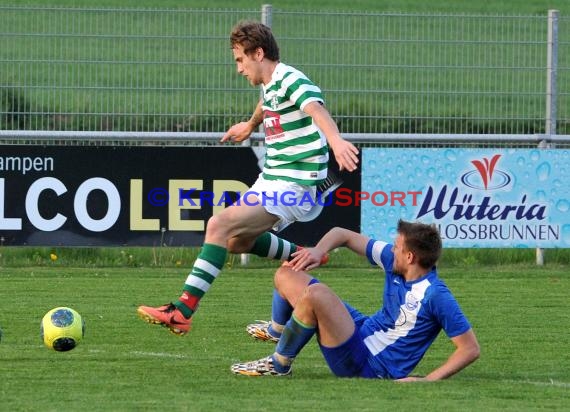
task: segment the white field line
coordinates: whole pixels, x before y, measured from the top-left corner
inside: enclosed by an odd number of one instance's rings
[[[562,382],[551,379],[547,381],[536,381],[525,379],[518,380],[514,379],[496,379],[496,381],[504,383],[511,384],[524,384],[536,386],[547,387],[570,388],[570,382]],[[487,379],[472,377],[467,378],[461,378],[467,380],[488,381]],[[492,381],[495,381],[493,378]]]
[[[187,358],[187,356],[180,354],[176,354],[160,352],[148,352],[138,351],[134,351],[129,353],[138,356],[152,357],[171,358],[182,359]]]
[[[137,351],[133,351],[128,353],[131,355],[149,357],[167,358],[184,359],[188,357],[186,355],[169,353],[161,352],[151,352]],[[92,353],[103,353],[106,351],[95,349],[90,349],[89,352]]]
[[[552,380],[551,378],[548,382],[544,381],[540,381],[522,380],[519,381],[515,380],[503,380],[503,382],[508,383],[513,383],[520,384],[520,383],[532,385],[537,386],[548,386],[566,388],[570,388],[570,383],[566,382],[561,382]]]

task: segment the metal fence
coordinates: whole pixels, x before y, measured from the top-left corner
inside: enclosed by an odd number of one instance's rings
[[[270,24],[280,45],[282,60],[301,69],[324,90],[327,105],[343,133],[353,136],[392,136],[396,142],[398,134],[447,135],[570,135],[570,17],[554,15],[554,38],[549,38],[549,16],[513,16],[282,11],[271,7],[260,10],[210,10],[92,9],[1,6],[0,19],[0,136],[37,136],[47,132],[66,132],[79,136],[98,136],[92,132],[133,133],[135,137],[160,135],[170,139],[196,132],[194,136],[219,134],[236,121],[250,117],[259,92],[236,72],[228,40],[230,28],[240,19],[264,20]]]

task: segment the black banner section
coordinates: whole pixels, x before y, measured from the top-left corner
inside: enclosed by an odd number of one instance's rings
[[[0,147],[0,241],[2,245],[71,246],[200,246],[203,241],[205,228],[208,218],[237,199],[237,193],[244,194],[259,175],[258,159],[253,150],[245,147],[146,147],[42,146],[15,145]],[[360,207],[345,199],[339,201],[333,196],[330,206],[325,206],[320,216],[312,222],[294,224],[281,233],[282,236],[299,244],[312,245],[332,226],[342,226],[358,231],[360,227]],[[360,190],[360,173],[338,173],[345,182],[341,188],[352,194]]]

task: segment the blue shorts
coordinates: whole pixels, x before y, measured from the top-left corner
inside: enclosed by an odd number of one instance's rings
[[[351,377],[374,378],[378,377],[369,365],[368,360],[370,353],[368,349],[365,345],[357,328],[353,334],[345,343],[333,348],[320,345],[321,351],[330,369],[336,376],[343,377]]]
[[[321,351],[330,369],[336,376],[343,377],[381,378],[388,375],[384,372],[374,370],[369,363],[369,359],[372,355],[364,343],[364,340],[360,333],[360,327],[367,317],[357,310],[345,303],[346,308],[353,319],[355,324],[355,330],[352,336],[345,342],[339,346],[332,348],[320,345]]]

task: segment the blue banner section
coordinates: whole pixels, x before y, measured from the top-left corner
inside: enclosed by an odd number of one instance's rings
[[[543,248],[570,247],[570,150],[551,149],[390,148],[368,148],[363,150],[361,221],[361,233],[380,239],[393,239],[396,234],[396,225],[399,218],[437,224],[446,247],[539,247]]]

